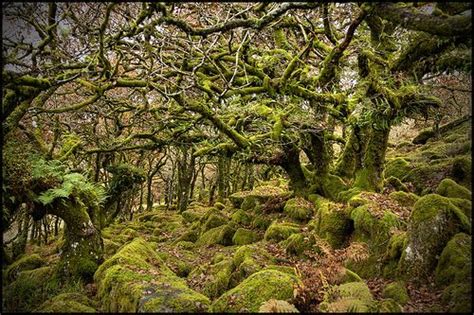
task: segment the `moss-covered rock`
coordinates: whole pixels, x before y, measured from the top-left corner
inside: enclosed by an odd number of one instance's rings
[[[435,136],[435,132],[431,129],[426,129],[424,130],[423,130],[413,139],[412,143],[415,144],[425,144],[428,140],[429,139]]]
[[[401,305],[394,300],[394,299],[389,298],[381,300],[377,304],[377,312],[380,313],[402,313],[403,310]]]
[[[310,229],[314,229],[314,232],[329,243],[333,248],[339,248],[343,246],[352,232],[352,223],[347,212],[342,205],[331,202],[327,200],[319,200],[316,205],[317,208],[317,212],[313,220],[308,224]]]
[[[197,230],[191,230],[193,229],[189,230],[180,235],[176,240],[178,242],[182,241],[195,242],[198,240],[199,236],[199,231]]]
[[[257,312],[262,304],[270,299],[285,300],[290,300],[293,296],[294,285],[298,283],[298,278],[289,274],[274,270],[262,270],[252,275],[246,279],[236,287],[226,292],[212,304],[212,312]]]
[[[122,244],[120,244],[109,239],[104,239],[104,253],[106,257],[109,257],[116,253],[116,252],[121,245]]]
[[[270,299],[262,304],[259,309],[258,313],[299,313],[298,309],[292,304],[289,303],[285,301],[281,300]]]
[[[225,206],[224,204],[220,202],[216,202],[214,205],[214,207],[218,209],[218,210],[222,210],[226,207]]]
[[[300,197],[296,197],[288,200],[285,204],[284,209],[284,213],[288,215],[291,218],[295,220],[304,222],[310,219],[313,213],[313,207],[312,203]]]
[[[385,187],[392,188],[397,191],[399,191],[408,192],[409,190],[406,185],[401,182],[398,178],[391,176],[384,180],[384,182],[383,186]]]
[[[37,254],[30,255],[26,255],[17,260],[10,265],[6,270],[7,280],[11,281],[15,280],[20,272],[34,269],[38,268],[44,265],[45,261]]]
[[[319,309],[323,312],[370,312],[374,305],[374,300],[367,285],[363,282],[357,281],[359,282],[351,282],[332,287],[327,293],[323,302],[319,305]]]
[[[232,239],[234,245],[244,245],[253,243],[259,240],[260,239],[259,235],[255,232],[251,230],[243,228],[238,228],[235,233]]]
[[[260,270],[264,267],[274,262],[274,258],[263,248],[255,243],[251,245],[245,245],[238,248],[233,257],[232,262],[235,268],[231,276],[229,284],[229,288],[232,288],[236,286],[241,282],[252,274]]]
[[[256,215],[252,221],[251,225],[254,229],[255,228],[262,230],[265,230],[271,225],[272,221],[272,219],[267,215]]]
[[[218,261],[213,260],[212,262],[198,266],[192,270],[188,277],[188,283],[194,284],[194,288],[211,299],[218,297],[228,289],[229,283],[234,266],[231,259],[223,257],[223,259],[218,259]]]
[[[232,239],[236,230],[228,225],[222,225],[217,227],[216,227],[209,230],[203,234],[201,236],[196,242],[197,246],[207,245],[220,244],[225,246],[232,245]]]
[[[56,296],[42,304],[35,312],[46,313],[95,313],[96,311],[91,305],[91,301],[87,297],[82,294],[78,293],[64,293]]]
[[[197,207],[193,208],[190,208],[182,212],[181,211],[181,215],[185,221],[185,222],[192,223],[200,220],[205,214],[207,210],[203,207]]]
[[[416,202],[419,198],[416,194],[408,192],[398,191],[396,191],[389,194],[390,198],[398,203],[402,206],[407,207],[412,207]]]
[[[41,267],[36,269],[23,271],[18,274],[16,280],[14,281],[4,288],[3,293],[3,310],[6,312],[30,312],[44,302],[48,295],[56,291],[59,286],[59,284],[54,271],[51,267]]]
[[[441,253],[448,241],[456,234],[463,231],[470,233],[471,225],[468,219],[461,210],[452,204],[449,199],[435,194],[429,194],[419,199],[416,203],[410,218],[408,229],[408,242],[400,260],[400,274],[406,277],[412,277],[423,278],[429,275],[435,267],[437,263],[437,258]]]
[[[461,210],[462,210],[465,215],[469,218],[471,218],[472,214],[472,202],[469,200],[461,198],[449,198],[450,202]]]
[[[448,178],[446,178],[441,181],[437,188],[436,193],[443,196],[453,198],[461,198],[469,200],[471,200],[472,196],[471,191],[470,191],[466,188],[458,184],[454,181]]]
[[[307,237],[302,233],[298,233],[290,235],[286,240],[285,240],[280,243],[283,247],[284,248],[286,253],[297,256],[302,254],[305,250],[310,249],[314,243],[312,238]]]
[[[455,158],[452,165],[452,175],[454,179],[458,182],[468,186],[470,188],[472,177],[472,158],[469,156],[461,156]]]
[[[300,229],[299,225],[294,224],[285,222],[278,223],[277,221],[274,221],[267,229],[265,233],[264,238],[266,240],[273,240],[277,242],[287,239],[291,234],[297,233],[301,230]]]
[[[397,281],[389,284],[383,289],[382,296],[385,298],[390,298],[394,300],[399,304],[401,305],[405,305],[409,300],[409,296],[405,286],[405,283],[401,281]]]
[[[398,157],[400,158],[396,158],[388,160],[387,160],[384,171],[385,173],[385,177],[388,178],[393,177],[402,180],[405,176],[410,170],[410,164],[405,159]]]
[[[201,233],[203,233],[213,228],[223,225],[227,223],[228,219],[221,215],[211,214],[201,227]]]
[[[252,220],[253,217],[249,214],[243,210],[240,209],[238,210],[232,214],[231,219],[231,220],[237,224],[245,225],[246,226],[251,224]]]
[[[472,313],[472,285],[470,281],[469,282],[457,283],[451,285],[444,289],[442,295],[441,300],[443,304],[447,306],[448,312],[457,313]]]
[[[446,245],[442,252],[435,271],[435,280],[438,285],[446,285],[468,281],[472,276],[472,243],[471,236],[464,233],[457,233]]]
[[[98,291],[97,295],[103,311],[110,312],[192,312],[207,311],[210,302],[208,298],[188,288],[184,281],[175,275],[165,264],[155,251],[142,238],[138,238],[121,248],[117,253],[102,264],[94,275],[94,279],[97,284]]]

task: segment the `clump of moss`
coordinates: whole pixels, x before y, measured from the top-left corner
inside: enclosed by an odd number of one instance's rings
[[[396,191],[389,194],[389,197],[393,200],[397,202],[402,206],[408,207],[412,207],[420,197],[413,193],[401,191]]]
[[[213,228],[226,224],[228,220],[223,216],[221,215],[211,214],[201,227],[201,233],[203,233]]]
[[[469,156],[461,156],[455,158],[452,165],[452,175],[455,180],[460,183],[467,185],[470,189],[472,174],[472,158]]]
[[[306,221],[310,219],[313,213],[313,205],[308,201],[303,198],[299,197],[294,198],[290,199],[285,203],[284,209],[284,213],[288,215],[291,218],[297,221]]]
[[[309,224],[310,229],[314,229],[315,233],[328,242],[333,248],[339,248],[343,246],[349,236],[352,232],[352,224],[346,211],[338,205],[327,200],[323,201],[319,201],[317,205],[318,211],[314,218]]]
[[[289,254],[296,255],[296,256],[300,255],[306,250],[310,248],[314,242],[310,242],[310,238],[305,238],[305,236],[301,233],[297,233],[291,235],[285,240],[281,242],[281,245],[285,248],[285,252]]]
[[[462,198],[464,199],[471,200],[472,196],[471,191],[470,191],[466,188],[458,184],[454,181],[448,178],[444,178],[440,183],[437,188],[436,193],[443,196],[453,198]]]
[[[458,233],[449,241],[443,250],[439,259],[435,272],[435,280],[438,285],[446,285],[463,282],[472,277],[471,273],[472,261],[471,255],[472,251],[472,241],[470,236],[464,233]]]
[[[197,246],[207,245],[220,244],[225,246],[232,245],[232,238],[236,230],[228,225],[222,225],[217,227],[216,227],[209,230],[203,234],[201,236],[196,242]]]
[[[22,257],[11,264],[6,270],[7,280],[11,281],[15,280],[20,272],[27,270],[30,270],[38,268],[44,265],[45,261],[37,254],[33,254],[31,255],[27,255]]]
[[[121,248],[115,255],[104,262],[93,276],[98,288],[98,297],[105,312],[192,312],[207,311],[210,302],[208,298],[188,288],[184,281],[175,275],[165,264],[155,251],[142,238],[136,238],[135,240]]]
[[[460,283],[456,283],[451,285],[444,289],[441,299],[442,303],[446,305],[448,312],[457,313],[472,313],[472,285],[470,281],[468,282]]]
[[[77,313],[95,313],[96,311],[91,305],[91,301],[87,297],[82,294],[78,293],[64,293],[56,296],[42,304],[35,312],[46,313],[70,313],[72,312]]]
[[[386,298],[391,298],[401,305],[405,305],[409,300],[408,292],[407,291],[405,285],[405,283],[401,281],[397,281],[389,284],[383,289],[382,296]]]
[[[429,139],[435,136],[435,132],[431,129],[426,129],[424,130],[423,130],[413,139],[412,143],[415,144],[425,144],[428,140]]]
[[[259,235],[255,232],[251,230],[243,228],[239,228],[235,233],[232,239],[234,245],[244,245],[253,243],[259,240]]]
[[[398,178],[391,176],[384,180],[384,187],[390,187],[398,191],[408,192],[409,190],[406,185],[401,182]]]
[[[235,268],[231,276],[229,284],[229,288],[233,288],[241,282],[252,274],[260,270],[265,266],[269,264],[275,262],[272,256],[260,246],[253,244],[251,245],[245,245],[238,248],[233,257],[232,262]]]
[[[214,207],[218,209],[218,210],[222,210],[226,207],[225,206],[224,204],[220,202],[216,202],[214,205]]]
[[[298,225],[290,223],[286,223],[286,222],[279,223],[275,220],[267,229],[265,233],[264,238],[266,240],[273,240],[277,242],[287,239],[291,234],[297,233],[300,231],[300,227]]]
[[[257,312],[262,304],[270,299],[285,300],[292,299],[294,287],[299,281],[297,277],[275,270],[263,270],[251,275],[236,287],[226,292],[212,304],[212,312]]]
[[[252,221],[251,225],[254,229],[255,228],[262,230],[265,230],[271,225],[272,221],[268,216],[264,215],[256,215]]]
[[[390,298],[386,299],[384,299],[378,302],[377,305],[377,312],[382,313],[402,313],[403,310],[401,306],[394,300]]]
[[[465,215],[469,218],[471,218],[472,214],[472,202],[469,200],[461,198],[449,198],[450,202],[461,210],[462,210]]]
[[[369,312],[374,305],[374,301],[369,289],[365,283],[357,281],[359,282],[351,282],[331,287],[327,293],[323,302],[319,304],[319,309],[324,312]]]
[[[432,194],[421,197],[416,203],[410,218],[408,229],[408,241],[399,263],[401,275],[408,277],[427,277],[436,266],[437,258],[441,253],[447,242],[457,233],[463,231],[470,233],[471,229],[470,223],[468,219],[461,210],[452,204],[449,199],[435,194]]]
[[[238,210],[232,214],[231,219],[234,222],[238,224],[246,225],[250,225],[252,221],[252,216],[244,211],[240,209]]]
[[[196,230],[188,230],[179,236],[176,240],[178,242],[182,241],[195,242],[198,240],[199,236],[199,232]]]

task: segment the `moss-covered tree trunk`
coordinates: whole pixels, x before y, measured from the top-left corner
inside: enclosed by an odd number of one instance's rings
[[[62,248],[61,258],[59,264],[59,273],[68,278],[80,278],[88,281],[92,279],[94,273],[103,260],[103,242],[100,231],[94,225],[88,213],[87,209],[83,204],[72,201],[58,202],[53,206],[47,209],[48,212],[61,218],[65,222],[64,241]]]
[[[354,173],[362,168],[363,159],[367,145],[367,140],[366,142],[367,135],[365,130],[356,124],[352,128],[346,143],[342,152],[341,156],[338,161],[334,173],[337,175],[347,179],[353,179]]]
[[[385,158],[390,130],[390,126],[383,128],[374,128],[366,149],[363,161],[363,168],[356,173],[355,186],[368,191],[372,191],[381,192],[383,188],[383,182],[384,178],[383,175]]]
[[[289,185],[289,189],[294,191],[295,195],[299,196],[303,196],[307,194],[307,184],[305,176],[301,167],[299,152],[299,148],[292,144],[285,144],[283,147],[284,151],[283,156],[281,163],[282,168],[286,171],[288,175],[290,180]]]

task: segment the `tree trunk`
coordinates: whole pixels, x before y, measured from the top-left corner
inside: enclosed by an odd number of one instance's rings
[[[289,177],[290,181],[289,185],[289,189],[294,191],[295,195],[299,196],[303,196],[307,194],[307,182],[301,167],[299,153],[299,149],[294,145],[290,144],[288,145],[284,145],[284,153],[283,160],[281,163],[282,168],[286,171]]]

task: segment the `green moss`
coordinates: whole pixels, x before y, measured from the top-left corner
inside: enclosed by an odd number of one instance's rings
[[[6,270],[6,274],[9,281],[16,279],[19,273],[26,270],[30,270],[38,268],[44,265],[45,261],[37,254],[33,254],[31,255],[27,255],[22,257],[11,264]]]
[[[313,213],[313,205],[308,201],[301,197],[297,197],[288,200],[285,204],[284,209],[284,213],[288,215],[291,218],[297,221],[306,221],[310,219]]]
[[[422,131],[413,139],[412,143],[415,144],[425,144],[428,140],[429,139],[435,136],[435,132],[431,129],[426,129]]]
[[[400,260],[399,267],[401,275],[405,277],[427,277],[435,267],[437,262],[437,258],[441,253],[447,242],[457,233],[463,231],[470,233],[471,227],[470,223],[467,217],[463,214],[461,210],[452,204],[449,199],[435,194],[432,194],[421,197],[416,203],[413,211],[411,215],[408,230],[408,242]]]
[[[469,156],[461,156],[455,158],[452,165],[452,175],[455,180],[460,183],[462,183],[466,185],[469,185],[470,188],[472,176],[472,158]]]
[[[385,298],[391,298],[401,305],[405,305],[409,300],[409,296],[405,286],[405,283],[401,281],[396,281],[398,282],[393,282],[389,284],[383,289],[382,296]]]
[[[398,191],[408,192],[409,190],[398,178],[391,176],[384,180],[384,187],[391,187]]]
[[[290,223],[284,223],[286,222],[279,223],[275,220],[267,229],[265,233],[264,238],[266,240],[273,240],[277,242],[287,239],[291,234],[298,233],[300,229],[298,225]]]
[[[245,211],[238,209],[240,210],[238,210],[232,214],[231,219],[234,222],[238,224],[246,225],[250,225],[252,221],[252,216],[251,216],[247,213]]]
[[[377,309],[378,313],[402,313],[403,310],[401,306],[394,300],[389,298],[390,299],[384,299],[378,302],[377,305]]]
[[[310,223],[310,225],[319,236],[329,242],[330,245],[336,248],[339,248],[344,245],[348,237],[352,232],[352,225],[348,215],[343,208],[338,207],[337,204],[328,201],[326,202],[320,202],[317,206],[317,213],[314,218]]]
[[[211,214],[205,222],[201,227],[201,233],[203,233],[213,228],[223,225],[227,223],[228,219],[221,215]]]
[[[214,207],[218,209],[218,210],[222,210],[226,207],[225,206],[224,204],[220,202],[216,202],[214,205]]]
[[[297,233],[291,235],[285,240],[280,243],[283,247],[284,248],[286,253],[293,255],[301,255],[305,250],[310,249],[312,245],[309,239],[305,240],[305,236],[301,233]]]
[[[126,229],[122,230],[121,235],[125,237],[126,240],[130,240],[134,239],[134,238],[139,236],[139,233],[135,230],[131,228],[124,228]]]
[[[244,245],[248,244],[253,243],[259,240],[259,235],[255,232],[251,230],[243,228],[238,228],[233,237],[232,240],[234,245]]]
[[[35,312],[46,313],[95,313],[96,311],[91,305],[91,301],[85,296],[79,293],[64,293],[56,296],[42,304]]]
[[[461,198],[469,200],[471,200],[472,196],[471,191],[470,191],[466,188],[458,184],[454,181],[450,179],[446,178],[442,180],[437,188],[436,193],[443,196],[453,198]]]
[[[199,208],[201,207],[197,208],[194,208],[188,209],[182,212],[181,211],[181,215],[185,221],[185,222],[192,223],[200,220],[205,214],[205,208]]]
[[[453,284],[444,289],[441,300],[447,307],[448,312],[457,313],[472,313],[472,285],[470,281],[469,282]]]
[[[323,187],[324,195],[332,200],[340,200],[340,194],[348,189],[347,185],[345,183],[340,177],[335,175],[329,174],[325,179],[323,183]]]
[[[450,202],[461,210],[462,210],[465,215],[469,218],[471,218],[472,214],[472,202],[469,200],[461,198],[449,198],[449,200]]]
[[[227,290],[231,276],[232,272],[234,268],[233,264],[231,260],[227,259],[217,263],[211,266],[210,277],[209,281],[203,290],[203,293],[211,299],[213,299],[223,294]]]
[[[264,215],[256,215],[251,224],[251,226],[258,229],[265,230],[271,225],[272,221],[271,219]]]
[[[396,191],[389,194],[390,198],[398,203],[402,206],[407,207],[412,207],[420,197],[413,193],[401,191]]]
[[[251,211],[257,204],[257,198],[253,196],[248,196],[246,197],[245,197],[241,205],[241,209],[245,211]]]
[[[97,295],[105,312],[169,312],[174,311],[195,312],[208,310],[209,300],[204,296],[188,288],[183,280],[176,276],[165,264],[151,246],[142,239],[138,238],[121,248],[115,255],[104,262],[93,276],[98,288]]]
[[[236,230],[227,225],[222,225],[211,229],[206,232],[197,240],[196,245],[200,246],[205,245],[219,244],[227,246],[232,244],[232,238]]]
[[[449,241],[443,250],[439,259],[435,272],[435,280],[438,285],[447,285],[449,284],[463,282],[467,280],[472,276],[471,272],[472,268],[472,245],[471,236],[464,233],[458,233]]]
[[[275,270],[262,270],[252,275],[241,283],[236,287],[226,292],[212,304],[212,312],[257,312],[260,306],[269,299],[286,300],[293,298],[294,285],[298,283],[298,279],[294,276]]]
[[[175,246],[182,249],[193,249],[195,246],[196,245],[192,242],[188,241],[179,241],[175,243]]]
[[[188,231],[187,231],[182,234],[176,240],[177,242],[182,241],[195,242],[198,240],[199,236],[199,232],[196,230],[190,230]]]

